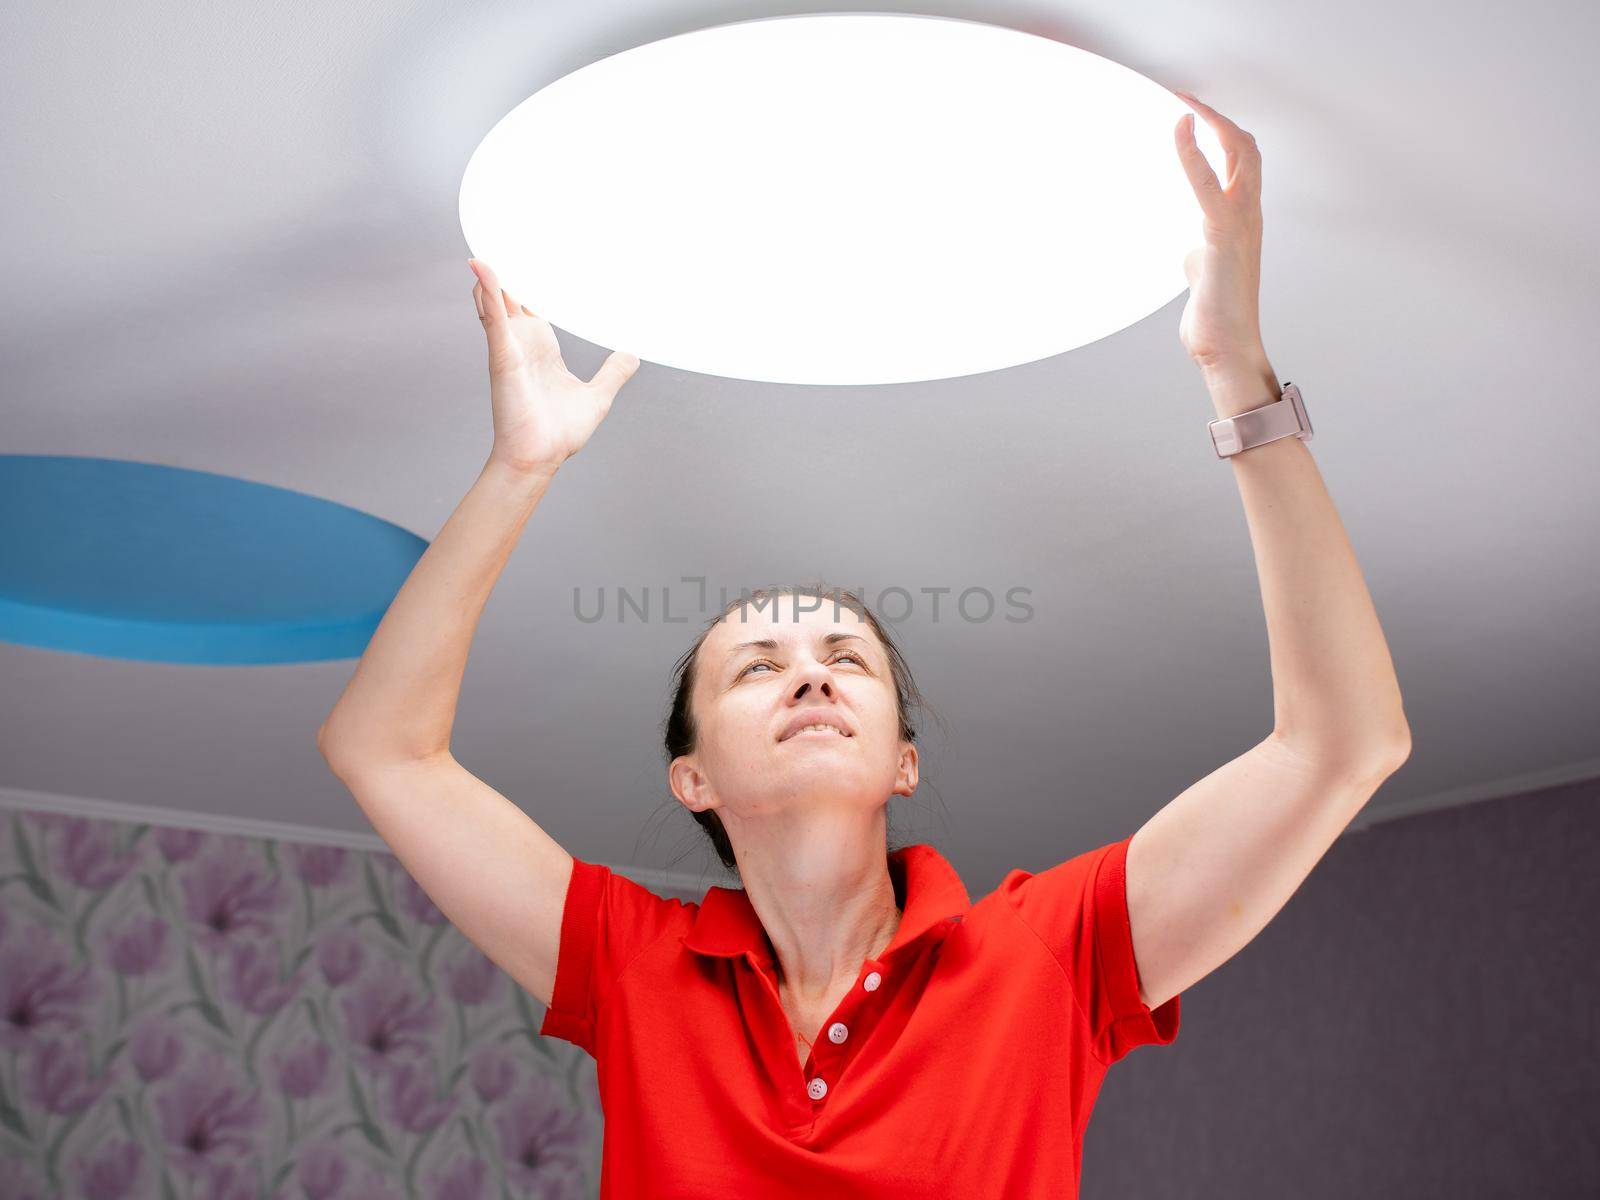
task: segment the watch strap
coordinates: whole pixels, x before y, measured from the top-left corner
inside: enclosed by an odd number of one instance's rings
[[[1217,457],[1221,459],[1292,434],[1307,442],[1311,439],[1313,431],[1299,388],[1291,382],[1286,382],[1279,399],[1257,408],[1229,417],[1210,420],[1208,427]]]

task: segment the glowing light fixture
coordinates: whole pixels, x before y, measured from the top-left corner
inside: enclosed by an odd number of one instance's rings
[[[1191,109],[1166,88],[1117,63],[1044,37],[972,21],[902,14],[832,13],[759,19],[688,32],[614,54],[547,84],[500,119],[470,156],[459,195],[460,218],[472,255],[488,261],[512,296],[555,325],[595,343],[680,369],[757,381],[812,384],[894,383],[962,376],[1035,361],[1103,338],[1148,316],[1186,289],[1183,256],[1202,241],[1201,212],[1175,149],[1174,126]],[[1199,145],[1221,177],[1224,153],[1204,122],[1195,123]]]

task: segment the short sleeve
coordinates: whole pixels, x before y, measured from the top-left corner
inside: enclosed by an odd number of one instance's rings
[[[1180,1025],[1180,997],[1175,995],[1153,1011],[1142,1002],[1126,896],[1126,858],[1130,837],[1085,853],[1036,874],[1014,868],[997,889],[1055,957],[1075,991],[1095,1055],[1107,1066],[1142,1044],[1171,1044]]]
[[[658,896],[632,880],[613,872],[609,867],[575,858],[564,904],[552,998],[538,1033],[569,1041],[595,1056],[598,1019],[620,974],[638,955],[673,926],[676,916],[685,908],[682,901]]]

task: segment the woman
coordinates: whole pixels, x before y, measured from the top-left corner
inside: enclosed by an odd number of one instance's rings
[[[540,1029],[595,1055],[606,1117],[602,1196],[1009,1197],[1076,1195],[1082,1134],[1106,1069],[1137,1045],[1171,1043],[1179,1029],[1179,993],[1237,952],[1268,922],[1409,748],[1388,650],[1340,524],[1303,441],[1289,437],[1233,456],[1261,573],[1278,704],[1273,734],[1170,801],[1133,835],[1036,873],[1015,869],[975,904],[947,860],[927,844],[887,850],[886,803],[918,786],[914,685],[894,642],[854,595],[776,589],[728,607],[681,660],[666,735],[669,783],[744,886],[710,888],[701,904],[664,899],[600,865],[572,858],[517,807],[458,765],[449,752],[450,730],[473,627],[521,529],[563,463],[586,443],[639,360],[614,352],[588,384],[566,372],[550,325],[503,293],[487,264],[472,263],[488,346],[495,441],[483,472],[400,590],[318,738],[323,754],[405,866],[458,928],[548,1008]],[[1276,379],[1258,342],[1259,154],[1245,131],[1190,96],[1228,151],[1228,186],[1220,185],[1181,121],[1177,150],[1203,209],[1205,243],[1184,262],[1192,290],[1179,329],[1223,416],[1277,399]]]

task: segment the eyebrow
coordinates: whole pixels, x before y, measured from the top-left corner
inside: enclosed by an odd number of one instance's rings
[[[740,643],[731,649],[725,659],[725,663],[744,651],[751,649],[762,649],[777,652],[781,647],[779,642],[769,637]],[[831,646],[847,640],[853,640],[868,644],[866,639],[853,633],[835,632],[827,635],[822,639],[825,645]]]

